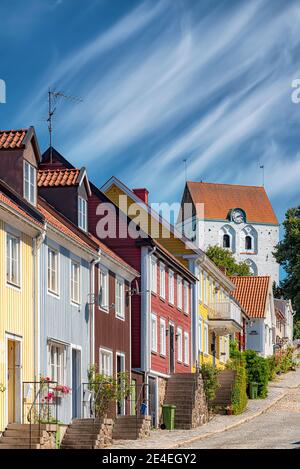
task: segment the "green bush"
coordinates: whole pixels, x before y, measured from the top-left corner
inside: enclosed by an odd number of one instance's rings
[[[278,374],[279,367],[277,361],[276,356],[271,356],[266,359],[268,363],[269,373],[268,380],[270,381],[275,379],[277,372]]]
[[[201,372],[203,380],[204,386],[204,390],[208,401],[212,401],[215,398],[216,392],[219,386],[218,379],[218,375],[219,371],[218,370],[215,366],[208,364],[202,364],[201,368]]]
[[[248,400],[247,393],[247,378],[246,363],[245,359],[242,355],[240,358],[235,358],[231,359],[230,368],[236,371],[236,375],[231,396],[231,401],[232,413],[235,415],[242,413],[246,408]]]
[[[258,382],[258,397],[263,398],[267,397],[268,384],[270,373],[268,360],[258,355],[258,353],[252,350],[246,350],[243,352],[246,362],[247,380],[248,386],[250,382]]]

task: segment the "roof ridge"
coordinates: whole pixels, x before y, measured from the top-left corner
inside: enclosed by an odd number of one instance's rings
[[[226,186],[241,187],[248,188],[250,187],[263,189],[265,190],[264,186],[252,185],[235,184],[231,183],[210,182],[204,181],[187,181],[187,184],[202,184],[213,185]]]

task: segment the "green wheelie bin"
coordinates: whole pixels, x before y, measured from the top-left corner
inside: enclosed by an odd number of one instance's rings
[[[174,430],[175,426],[175,418],[176,406],[174,405],[164,404],[166,405],[162,405],[163,418],[163,422],[167,430]]]

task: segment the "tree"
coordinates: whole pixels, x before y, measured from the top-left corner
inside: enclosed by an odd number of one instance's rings
[[[273,254],[278,263],[286,270],[286,278],[280,282],[280,288],[285,299],[291,299],[294,308],[296,312],[296,317],[300,320],[300,206],[288,210],[285,215],[285,219],[283,223],[284,229],[284,239],[278,243]]]
[[[250,268],[246,262],[237,262],[234,258],[232,252],[228,250],[216,245],[217,246],[211,246],[207,249],[206,254],[217,266],[222,269],[226,269],[226,274],[230,276],[236,275],[237,276],[247,276],[251,275]]]

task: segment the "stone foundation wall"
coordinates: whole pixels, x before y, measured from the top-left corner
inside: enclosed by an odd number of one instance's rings
[[[158,412],[158,421],[160,425],[162,422],[162,406],[164,403],[166,392],[167,383],[167,379],[162,378],[158,378],[158,407],[159,405]]]
[[[113,440],[112,436],[113,430],[113,426],[114,422],[113,419],[107,418],[106,417],[101,425],[99,432],[98,437],[96,444],[96,449],[98,449],[111,445]]]
[[[208,405],[204,389],[204,385],[203,380],[201,374],[198,374],[196,385],[195,396],[195,401],[192,413],[192,427],[195,428],[204,424],[209,421],[209,416]]]

